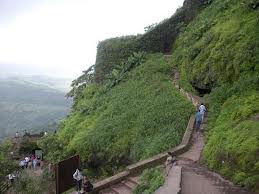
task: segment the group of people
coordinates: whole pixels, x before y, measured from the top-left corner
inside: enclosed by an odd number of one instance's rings
[[[80,169],[76,169],[75,174],[74,172],[73,177],[76,182],[76,188],[77,192],[82,194],[90,192],[93,190],[93,186],[87,177],[87,176],[82,173]]]
[[[34,156],[36,155],[31,155],[30,157],[26,156],[23,160],[20,161],[19,165],[22,169],[27,168],[35,170],[36,170],[38,165],[39,167],[41,166],[41,162],[40,157]]]
[[[206,113],[206,108],[204,104],[202,102],[198,109],[195,115],[195,129],[198,129],[196,130],[200,129],[201,123],[203,122],[205,111]]]

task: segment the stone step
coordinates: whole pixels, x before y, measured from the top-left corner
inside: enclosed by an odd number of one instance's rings
[[[140,181],[138,176],[134,177],[127,177],[129,178],[126,180],[131,180],[129,181],[136,183],[134,184],[139,184],[140,182]]]
[[[132,193],[132,189],[131,189],[124,184],[122,183],[118,183],[120,184],[117,184],[113,186],[111,186],[112,191],[113,191],[117,194],[130,194]]]
[[[130,180],[126,180],[121,182],[123,183],[123,184],[129,188],[133,190],[138,184]]]
[[[103,190],[98,193],[100,194],[118,194],[109,188],[104,190]]]

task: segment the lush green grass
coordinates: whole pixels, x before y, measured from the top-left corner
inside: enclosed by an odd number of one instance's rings
[[[165,179],[162,172],[161,168],[151,168],[153,169],[148,169],[143,172],[140,177],[140,184],[134,189],[133,193],[136,194],[151,194],[155,192],[160,186],[164,184]]]
[[[259,164],[258,160],[259,142],[259,125],[258,118],[254,118],[259,115],[259,94],[255,92],[251,92],[240,96],[234,96],[230,98],[222,105],[220,113],[216,120],[215,124],[209,133],[208,140],[204,150],[204,156],[209,167],[218,170],[222,174],[230,178],[236,183],[255,188],[257,183],[259,182]]]
[[[259,182],[258,154],[259,148],[259,120],[258,122],[259,108],[258,77],[242,78],[233,85],[228,84],[214,89],[210,95],[209,100],[210,110],[208,131],[207,134],[207,141],[204,149],[203,156],[205,161],[209,167],[220,172],[222,174],[236,183],[242,185],[252,188],[254,190],[259,190],[258,182]]]
[[[182,88],[194,92],[193,87],[213,92],[208,96],[209,118],[209,123],[206,136],[206,142],[203,154],[204,160],[209,167],[219,172],[236,183],[250,187],[254,190],[259,190],[258,182],[258,152],[259,148],[258,141],[259,137],[258,130],[258,105],[259,41],[259,22],[258,18],[259,14],[256,0],[212,0],[210,5],[201,11],[188,26],[181,25],[181,33],[172,49],[173,60],[171,65],[167,64],[162,56],[158,54],[148,56],[146,62],[139,65],[124,75],[117,84],[108,89],[105,85],[91,84],[78,95],[73,106],[73,110],[67,119],[63,122],[57,135],[47,137],[41,142],[41,146],[49,160],[55,161],[76,153],[80,154],[82,161],[87,164],[88,174],[94,176],[110,175],[128,164],[151,156],[176,145],[180,142],[190,114],[193,110],[191,104],[174,89],[170,80],[170,73],[173,66],[178,66],[181,75],[179,83]],[[116,73],[113,69],[117,64],[112,62],[117,56],[111,56],[111,60],[106,69],[100,66],[99,70]],[[121,55],[123,60],[131,54],[127,49],[127,55]],[[146,185],[144,189],[150,190],[153,185]],[[119,39],[118,46],[121,42],[127,48]],[[100,73],[101,77],[105,75]]]
[[[212,93],[208,96],[209,118],[207,136],[203,157],[206,163],[209,167],[219,172],[228,178],[241,185],[249,186],[255,190],[259,190],[258,152],[259,148],[258,119],[253,119],[254,115],[258,115],[258,100],[259,50],[259,43],[258,39],[259,35],[259,13],[254,0],[213,0],[211,4],[200,12],[198,16],[186,27],[177,39],[173,49],[173,64],[178,66],[181,75],[179,82],[180,86],[190,91],[194,91],[193,87],[208,91],[212,89]]]
[[[121,80],[119,84],[108,90],[104,90],[104,86],[95,85],[95,84],[89,86],[83,91],[82,96],[76,103],[74,109],[70,115],[63,123],[58,133],[58,139],[45,140],[42,147],[47,151],[47,158],[58,160],[65,156],[76,153],[80,154],[82,160],[88,164],[88,168],[99,169],[95,174],[108,175],[118,170],[123,166],[154,155],[178,145],[184,132],[190,115],[193,110],[192,105],[174,89],[170,79],[171,66],[165,62],[163,55],[157,54],[155,55],[149,55],[147,61],[132,70]],[[63,147],[63,151],[53,150],[47,145],[54,144],[54,147]]]
[[[220,84],[233,82],[238,79],[240,75],[249,75],[259,72],[259,49],[259,38],[259,22],[258,18],[259,16],[258,9],[252,9],[250,5],[250,1],[238,0],[215,0],[206,8],[188,25],[180,36],[179,36],[173,49],[174,63],[179,66],[182,74],[180,82],[181,86],[189,90],[190,90],[189,84],[190,82],[195,86],[202,89],[210,89]]]

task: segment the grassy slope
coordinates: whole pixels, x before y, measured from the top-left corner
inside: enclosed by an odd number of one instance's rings
[[[259,142],[258,140],[259,136],[259,123],[255,116],[259,114],[259,96],[258,92],[251,91],[251,92],[243,94],[239,96],[234,95],[226,100],[222,106],[219,114],[214,125],[209,125],[212,127],[204,151],[204,156],[209,167],[217,170],[222,174],[232,179],[235,183],[259,189],[258,188],[259,176],[259,164],[258,160]]]
[[[203,89],[212,89],[209,99],[209,108],[210,112],[207,139],[204,151],[204,158],[208,166],[220,172],[237,183],[244,185],[251,186],[254,190],[258,190],[258,149],[258,121],[254,115],[258,115],[258,66],[259,62],[258,41],[259,34],[258,21],[258,9],[252,9],[250,3],[257,0],[213,0],[211,4],[206,8],[186,27],[181,28],[182,32],[177,40],[173,50],[173,63],[178,66],[181,71],[180,85],[187,90],[193,90],[190,82],[197,87]],[[116,171],[121,165],[139,160],[160,152],[179,143],[191,110],[187,109],[192,106],[172,88],[169,78],[170,67],[160,55],[152,55],[145,63],[131,71],[126,79],[118,85],[106,93],[102,92],[103,88],[92,84],[84,91],[84,95],[78,102],[74,110],[63,124],[58,134],[59,139],[51,139],[53,143],[65,149],[62,153],[55,153],[56,159],[72,153],[79,153],[84,161],[88,161],[91,167],[100,168],[102,175]]]
[[[102,89],[100,86],[92,85],[85,89],[84,95],[78,103],[75,109],[65,121],[62,128],[58,134],[60,141],[64,143],[65,149],[68,153],[79,153],[83,161],[87,161],[91,167],[99,168],[102,167],[102,175],[106,173],[110,174],[126,163],[133,162],[146,158],[179,144],[191,112],[193,111],[191,104],[173,88],[170,78],[171,67],[165,61],[162,55],[157,54],[155,55],[150,55],[145,63],[133,69],[121,83],[105,93],[100,94]]]
[[[182,86],[189,90],[187,80],[193,82],[196,87],[203,88],[211,88],[216,86],[216,85],[228,82],[233,82],[238,79],[240,75],[250,75],[256,72],[259,73],[259,58],[258,54],[259,42],[259,27],[258,29],[259,22],[258,18],[259,16],[258,9],[256,10],[250,8],[249,3],[251,1],[237,0],[214,0],[212,4],[206,8],[190,23],[179,37],[173,50],[174,54],[174,63],[180,66],[183,76]],[[185,75],[188,74],[188,79]]]
[[[259,146],[258,119],[253,119],[259,112],[258,108],[259,58],[258,52],[259,44],[258,39],[259,35],[258,20],[259,13],[248,4],[253,1],[233,0],[214,0],[212,4],[206,8],[191,22],[177,40],[173,53],[173,63],[179,66],[181,73],[180,85],[188,90],[193,90],[190,83],[199,88],[207,88],[212,89],[212,93],[208,97],[209,112],[209,123],[206,143],[204,151],[204,159],[209,167],[219,172],[236,183],[248,186],[255,190],[259,190],[259,179],[258,156]]]

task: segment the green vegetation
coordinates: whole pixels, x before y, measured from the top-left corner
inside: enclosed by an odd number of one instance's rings
[[[140,184],[134,189],[133,193],[136,194],[151,194],[155,192],[160,186],[164,184],[165,179],[162,172],[161,168],[151,168],[153,169],[148,169],[143,172],[140,177]]]
[[[73,89],[70,94],[74,99],[73,109],[70,115],[61,125],[58,133],[44,138],[40,145],[45,152],[47,159],[55,161],[76,153],[80,154],[82,160],[90,175],[97,176],[106,176],[118,171],[126,165],[153,155],[165,150],[178,144],[183,134],[189,116],[192,111],[191,106],[172,86],[170,79],[171,67],[177,67],[181,73],[179,83],[182,88],[192,92],[211,93],[206,96],[209,113],[209,124],[206,134],[206,142],[203,154],[204,161],[210,168],[219,172],[236,183],[259,191],[258,144],[258,122],[259,50],[259,23],[258,0],[186,0],[183,7],[176,12],[172,17],[156,25],[150,27],[144,35],[132,36],[109,39],[101,42],[98,47],[97,58],[93,74],[88,71],[74,82]],[[148,179],[153,181],[152,177],[156,177],[156,170],[147,173],[144,183],[135,192],[151,192],[153,185],[158,185],[160,179],[154,178],[154,184],[148,185]],[[161,54],[149,54],[156,52],[168,53],[171,49],[172,60],[168,65]],[[149,53],[144,55],[140,50]]]
[[[95,81],[99,83],[100,82],[104,82],[106,78],[107,75],[110,74],[113,69],[120,64],[125,61],[129,57],[133,54],[132,53],[138,50],[137,47],[138,42],[137,41],[139,37],[140,36],[123,36],[125,37],[120,37],[108,39],[103,41],[98,44],[97,50],[97,54],[95,68]]]
[[[259,124],[258,120],[259,112],[259,95],[257,90],[259,78],[258,77],[253,79],[254,78],[241,79],[232,86],[227,85],[214,89],[209,97],[210,107],[209,130],[207,136],[207,143],[204,149],[204,158],[209,167],[220,172],[220,173],[234,181],[237,184],[252,188],[254,190],[258,190],[259,174],[258,161],[259,140],[258,142],[259,134]]]
[[[14,189],[15,193],[23,194],[34,193],[47,193],[48,189],[48,183],[46,177],[40,176],[37,175],[32,172],[29,172],[32,174],[28,174],[28,172],[24,171],[22,173],[16,181],[15,180]]]
[[[200,13],[185,29],[183,33],[181,33],[174,46],[173,51],[174,58],[173,63],[179,66],[180,68],[183,80],[186,84],[182,83],[182,87],[189,89],[191,88],[187,87],[190,83],[195,87],[199,89],[211,90],[215,86],[225,83],[232,83],[238,79],[241,75],[248,75],[250,76],[259,72],[259,49],[258,51],[259,45],[259,29],[258,10],[250,7],[251,1],[237,0],[214,0],[211,4]],[[189,75],[187,77],[183,75]]]
[[[33,150],[37,149],[38,147],[36,142],[32,142],[27,139],[28,138],[23,138],[20,144],[19,153],[19,155],[26,155],[31,154]]]
[[[169,18],[164,20],[158,24],[154,24],[149,26],[145,28],[147,32],[142,35],[132,36],[126,36],[113,38],[102,41],[98,44],[95,68],[95,73],[94,78],[97,83],[105,83],[107,75],[111,73],[114,68],[118,66],[124,62],[135,52],[161,53],[169,53],[178,35],[185,27],[199,12],[203,8],[210,4],[211,0],[186,0],[182,8],[179,8],[173,16]]]
[[[107,76],[108,78],[108,79],[105,85],[106,85],[106,90],[108,90],[110,89],[121,82],[126,77],[128,72],[132,69],[141,64],[144,63],[145,59],[145,54],[144,52],[140,52],[136,53],[135,52],[124,62],[123,62],[118,66],[113,69],[111,73]]]
[[[43,137],[38,143],[38,146],[43,149],[45,156],[44,154],[44,159],[52,163],[54,162],[58,162],[60,160],[64,159],[66,156],[66,154],[63,149],[64,149],[64,144],[60,141],[58,139],[56,135],[57,134],[48,134],[48,135]]]
[[[0,172],[0,177],[3,177],[8,175],[9,173],[14,171],[17,167],[17,166],[14,162],[14,161],[10,159],[10,155],[12,144],[8,140],[4,140],[6,141],[0,142],[0,167],[1,165]]]
[[[97,85],[94,83],[89,85],[81,92],[80,97],[74,103],[74,107],[68,118],[61,124],[60,129],[56,135],[45,137],[40,145],[46,153],[46,158],[56,161],[66,156],[79,153],[82,161],[87,164],[87,169],[95,169],[94,176],[109,175],[119,170],[126,165],[148,157],[152,156],[179,144],[190,115],[193,110],[191,103],[177,92],[172,85],[170,75],[171,71],[171,67],[165,60],[162,54],[146,55],[146,61],[136,66],[135,68],[124,73],[120,82],[107,90],[106,85]],[[128,59],[134,63],[139,60]]]
[[[194,20],[185,28],[176,41],[173,50],[173,64],[178,66],[181,75],[179,83],[181,87],[194,92],[193,86],[201,92],[208,92],[212,90],[211,94],[207,95],[209,110],[209,123],[206,144],[204,150],[204,160],[209,167],[219,172],[236,183],[242,185],[252,188],[254,190],[259,190],[258,149],[259,151],[258,114],[259,110],[258,97],[259,49],[259,30],[258,9],[255,5],[255,1],[231,0],[214,0],[209,6],[202,10]]]

